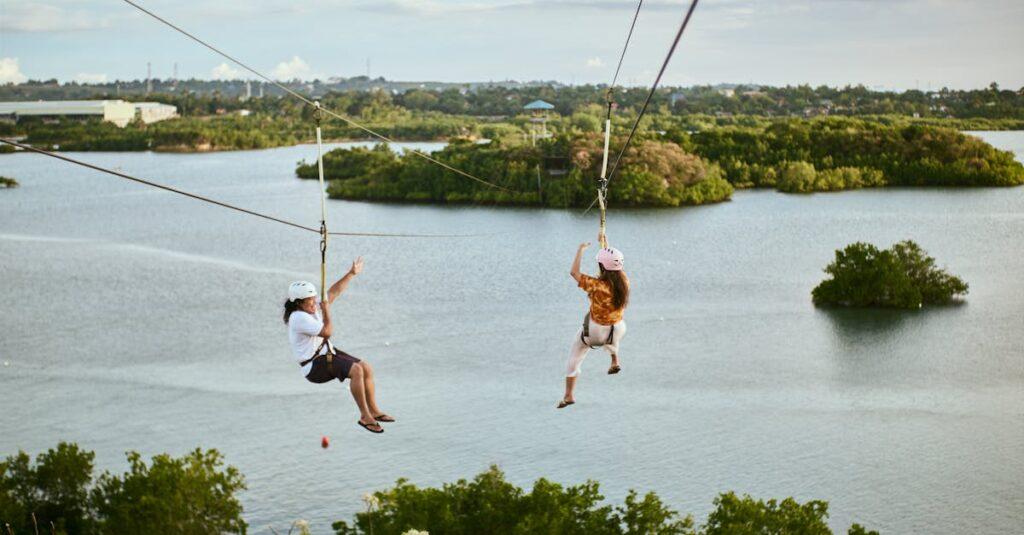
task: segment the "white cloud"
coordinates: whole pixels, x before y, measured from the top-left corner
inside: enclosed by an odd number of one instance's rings
[[[24,2],[4,7],[4,14],[0,19],[0,31],[21,32],[51,32],[88,30],[106,28],[111,25],[111,21],[104,17],[99,17],[82,10],[71,11],[59,6],[35,2]]]
[[[591,68],[599,68],[604,66],[604,64],[600,57],[591,57],[586,60],[586,67]]]
[[[108,75],[101,73],[77,73],[74,78],[75,81],[81,84],[102,84],[108,82]]]
[[[27,78],[20,70],[19,62],[18,58],[3,57],[5,58],[0,58],[0,84],[4,84],[11,83],[16,84],[25,82]]]
[[[215,80],[231,80],[238,79],[241,73],[238,69],[234,68],[227,63],[223,62],[211,70],[211,77]]]
[[[298,56],[294,56],[291,60],[279,63],[272,72],[272,76],[279,80],[304,79],[309,76],[311,70],[309,65]]]

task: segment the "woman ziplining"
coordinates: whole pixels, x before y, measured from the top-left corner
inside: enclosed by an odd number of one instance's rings
[[[564,396],[557,408],[561,409],[575,403],[574,391],[583,361],[591,349],[603,348],[610,354],[611,364],[607,372],[610,376],[621,371],[619,362],[619,344],[626,332],[626,325],[622,318],[629,299],[629,281],[624,271],[624,256],[620,251],[607,245],[602,233],[598,240],[606,245],[597,254],[599,277],[592,277],[581,272],[582,255],[591,243],[579,244],[570,274],[581,289],[587,293],[590,301],[589,311],[584,318],[582,328],[574,340],[567,365]]]
[[[394,418],[383,412],[377,405],[376,398],[374,370],[369,363],[336,348],[329,340],[334,330],[329,307],[346,289],[352,279],[362,272],[363,262],[361,257],[355,260],[347,273],[330,287],[323,299],[318,299],[315,284],[303,281],[293,282],[288,289],[288,297],[284,305],[284,317],[294,357],[307,381],[320,384],[331,382],[336,379],[341,382],[350,379],[350,391],[361,414],[357,424],[373,433],[383,433],[384,429],[378,422],[395,422]]]

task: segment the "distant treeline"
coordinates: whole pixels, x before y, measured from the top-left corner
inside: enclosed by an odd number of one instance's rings
[[[1024,89],[1003,89],[993,82],[988,88],[969,90],[951,90],[947,88],[931,91],[908,90],[901,92],[871,90],[863,86],[832,87],[803,85],[779,87],[749,85],[673,87],[659,89],[652,102],[653,109],[676,115],[697,113],[710,114],[776,116],[839,115],[894,115],[945,118],[979,118],[1024,120]],[[289,88],[317,97],[331,109],[357,116],[368,106],[391,106],[416,111],[429,111],[455,115],[490,116],[511,116],[521,113],[524,105],[538,98],[553,103],[558,114],[569,115],[592,105],[605,106],[607,88],[602,85],[565,86],[553,83],[515,84],[420,84],[359,77],[337,82],[288,82]],[[155,93],[145,94],[143,81],[95,85],[61,84],[52,81],[0,86],[0,100],[24,100],[82,98],[124,98],[130,100],[155,100],[177,105],[184,115],[212,114],[219,110],[249,109],[268,113],[294,116],[301,103],[268,84],[264,98],[240,99],[245,87],[244,81],[156,81]],[[620,112],[633,114],[645,98],[648,90],[642,87],[616,88],[614,98]]]
[[[751,122],[752,126],[705,126],[696,132],[678,124],[661,135],[647,130],[630,146],[610,184],[609,199],[617,206],[669,206],[694,205],[728,200],[734,188],[773,188],[786,192],[830,191],[885,186],[1011,186],[1024,184],[1024,167],[1008,152],[998,150],[981,140],[952,129],[907,122],[882,123],[857,119],[832,117],[815,119],[781,119]],[[601,160],[601,135],[573,128],[571,132],[532,144],[454,142],[432,157],[500,187],[490,187],[454,173],[415,155],[400,156],[383,144],[374,148],[335,149],[324,156],[325,177],[331,181],[328,191],[333,198],[440,203],[519,204],[564,207],[590,206]],[[314,163],[301,163],[296,171],[299,177],[316,178]],[[613,150],[625,141],[617,136],[612,143]]]
[[[720,166],[728,179],[735,187],[773,187],[786,192],[828,191],[883,186],[1012,186],[1024,184],[1024,166],[1015,160],[1012,153],[996,149],[984,141],[953,129],[908,122],[885,123],[858,119],[830,117],[811,120],[785,119],[755,126],[729,126],[706,129],[693,133],[678,129],[670,131],[665,136],[691,151]]]
[[[255,114],[243,117],[235,113],[209,117],[185,117],[148,124],[137,122],[123,128],[95,119],[85,121],[65,120],[55,123],[39,121],[30,118],[16,123],[0,123],[0,136],[26,136],[26,143],[69,151],[195,151],[260,149],[315,141],[315,122],[310,119]],[[492,133],[502,125],[491,125],[478,119],[425,112],[413,112],[392,109],[387,113],[367,114],[360,124],[388,137],[405,140],[436,140],[459,136],[475,137]],[[322,122],[324,139],[365,139],[368,135],[364,130],[336,120]]]

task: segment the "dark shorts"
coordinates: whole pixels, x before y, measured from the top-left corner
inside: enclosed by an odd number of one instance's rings
[[[322,356],[314,359],[310,371],[306,376],[307,380],[314,383],[325,383],[336,379],[343,382],[348,377],[353,364],[361,362],[358,358],[352,356],[342,351],[335,349],[333,360],[329,368],[326,356]]]

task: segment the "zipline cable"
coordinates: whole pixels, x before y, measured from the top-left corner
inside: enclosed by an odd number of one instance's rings
[[[624,58],[634,30],[643,2],[643,0],[639,0],[631,25],[621,53],[619,61],[611,83],[608,87],[614,88],[622,66]]]
[[[70,163],[139,183],[233,210],[264,219],[314,233],[322,233],[320,230],[293,222],[244,208],[176,188],[136,177],[52,152],[9,140],[0,138],[0,143],[4,143],[23,150],[37,153]],[[412,238],[450,238],[473,237],[479,235],[444,235],[369,233],[347,232],[330,232],[328,235],[362,237],[389,237]]]
[[[600,219],[599,242],[600,247],[607,248],[608,244],[606,236],[606,204],[605,200],[607,189],[607,171],[611,124],[611,118],[614,106],[614,91],[621,68],[643,4],[643,0],[639,0],[626,38],[618,62],[613,78],[606,93],[607,111],[604,132],[604,142],[602,156],[602,164],[597,199],[600,204]]]
[[[304,95],[265,75],[241,61],[217,48],[182,28],[131,0],[123,0],[123,1],[212,51],[307,104],[316,107],[315,102]],[[409,152],[455,173],[488,186],[508,192],[519,193],[518,191],[490,182],[444,163],[421,151],[410,148]],[[365,132],[370,135],[388,143],[396,143],[392,138],[377,132],[351,119],[325,108],[320,107],[323,112]]]
[[[670,47],[657,76],[654,81],[639,113],[623,146],[615,160],[607,177],[603,179],[605,190],[598,195],[587,208],[586,213],[597,203],[601,203],[603,212],[607,185],[613,177],[623,156],[628,148],[649,105],[656,91],[662,77],[692,16],[699,0],[692,0],[690,5]]]
[[[657,76],[654,81],[650,90],[626,140],[616,159],[608,176],[608,182],[612,179],[624,154],[633,138],[638,128],[639,124],[647,109],[668,66],[680,40],[694,12],[699,0],[692,0],[686,15],[681,24],[665,58]]]

